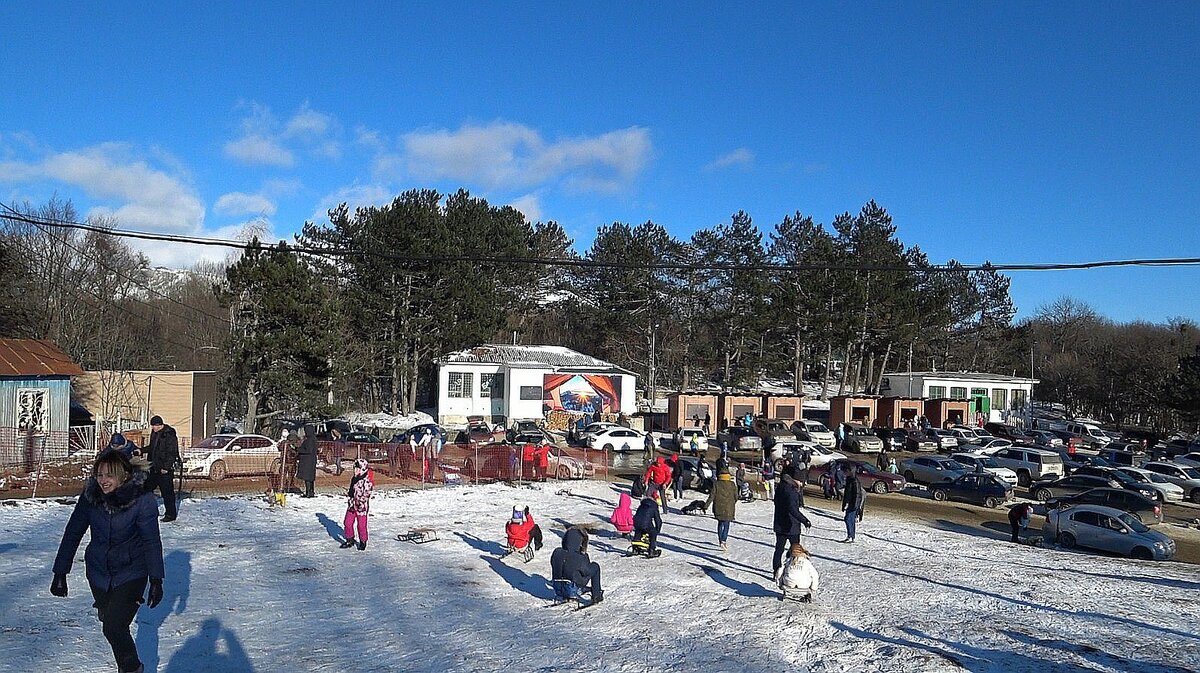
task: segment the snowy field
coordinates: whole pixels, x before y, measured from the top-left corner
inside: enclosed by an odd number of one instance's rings
[[[855,544],[840,544],[845,532],[825,500],[808,509],[816,527],[806,539],[822,577],[822,591],[812,605],[779,601],[770,577],[771,503],[740,504],[727,556],[718,551],[712,518],[667,514],[660,559],[622,558],[627,544],[607,532],[593,537],[588,551],[602,566],[605,601],[594,608],[550,607],[549,554],[567,524],[605,521],[618,496],[612,485],[592,482],[570,484],[572,495],[555,495],[561,484],[519,489],[498,485],[375,495],[368,550],[339,549],[344,498],[290,499],[286,509],[272,509],[259,499],[186,500],[177,523],[163,526],[167,573],[165,602],[156,609],[139,611],[135,637],[148,671],[187,672],[424,671],[953,671],[1040,672],[1107,671],[1184,671],[1200,669],[1200,568],[1183,564],[1139,562],[1009,544],[897,518],[866,517]],[[71,506],[54,502],[22,502],[0,508],[0,671],[113,671],[110,653],[91,612],[80,550],[66,600],[48,594],[53,556]],[[527,504],[546,533],[547,545],[531,563],[501,559],[504,521],[515,504]],[[443,539],[424,545],[395,541],[395,534],[417,526],[436,526]]]

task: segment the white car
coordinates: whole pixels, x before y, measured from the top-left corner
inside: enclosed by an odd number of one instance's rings
[[[994,475],[1010,486],[1016,486],[1018,479],[1016,472],[1006,467],[1001,466],[993,457],[980,453],[953,453],[950,458],[975,470],[981,469]]]
[[[953,426],[947,430],[958,439],[960,446],[967,444],[979,444],[983,438],[976,434],[973,428],[966,426]]]
[[[1144,469],[1129,467],[1118,467],[1117,470],[1129,476],[1141,485],[1153,489],[1156,493],[1156,498],[1161,504],[1168,501],[1181,502],[1185,499],[1183,488],[1171,482],[1166,476]]]
[[[683,427],[678,429],[674,435],[674,445],[676,450],[680,452],[691,452],[691,441],[695,437],[698,453],[703,454],[707,451],[709,444],[709,438],[702,428],[694,427]]]
[[[978,449],[974,452],[979,453],[983,453],[987,455],[993,455],[997,452],[1003,449],[1015,446],[1011,441],[1006,439],[992,437],[994,438],[982,440]]]
[[[810,455],[810,466],[814,467],[826,464],[835,460],[845,460],[848,456],[813,442],[797,440],[781,442],[774,447],[780,449],[783,455],[808,451]]]
[[[836,444],[836,438],[833,432],[828,429],[824,424],[814,420],[801,419],[791,423],[791,429],[793,433],[798,439],[812,442],[829,449],[833,449]]]
[[[275,441],[263,435],[251,434],[220,434],[211,436],[182,453],[183,471],[186,476],[207,478],[217,482],[228,476],[262,475],[275,474],[281,472],[281,452]]]
[[[586,426],[577,436],[577,440],[581,442],[586,442],[590,441],[591,437],[607,428],[620,427],[616,424],[607,422],[595,422]]]
[[[595,476],[595,467],[591,462],[587,462],[566,453],[556,447],[550,447],[548,454],[548,466],[547,473],[560,480],[575,479],[589,479]]]
[[[1175,457],[1172,462],[1188,467],[1200,467],[1200,452],[1192,452]]]
[[[1142,465],[1142,468],[1162,475],[1172,483],[1182,488],[1187,499],[1194,503],[1200,504],[1200,467],[1188,467],[1172,463],[1160,462],[1150,462]]]
[[[588,437],[588,444],[591,449],[621,452],[638,452],[644,450],[646,434],[639,431],[621,426],[612,426],[601,430]]]

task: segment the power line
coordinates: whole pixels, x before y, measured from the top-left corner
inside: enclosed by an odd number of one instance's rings
[[[782,272],[831,270],[835,271],[955,273],[977,271],[1013,272],[1018,271],[1058,271],[1129,267],[1200,266],[1200,258],[1143,258],[1072,263],[1042,263],[931,265],[927,267],[827,264],[729,264],[706,262],[626,262],[593,260],[573,258],[496,257],[477,255],[440,255],[436,256],[402,255],[366,250],[344,250],[289,244],[288,249],[296,253],[326,257],[372,257],[392,261],[407,266],[462,262],[475,264],[528,265],[586,268],[614,268],[636,270],[686,270]],[[90,231],[125,238],[238,249],[271,249],[276,246],[261,243],[253,244],[234,240],[115,229],[77,222],[51,221],[24,215],[1,214],[0,217],[43,226]]]

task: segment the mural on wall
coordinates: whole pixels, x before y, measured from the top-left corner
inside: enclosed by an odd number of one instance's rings
[[[543,412],[565,411],[587,414],[612,413],[620,413],[620,377],[607,375],[556,374],[544,374],[543,393]]]

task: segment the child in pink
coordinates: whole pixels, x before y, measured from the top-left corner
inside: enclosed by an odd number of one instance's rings
[[[634,528],[633,514],[631,507],[631,496],[627,493],[621,493],[618,506],[614,510],[610,518],[610,520],[616,530],[623,536],[627,537],[633,532]]]
[[[360,458],[355,461],[354,475],[351,481],[348,493],[349,500],[344,522],[344,533],[345,541],[341,544],[341,548],[348,548],[356,545],[354,533],[355,526],[358,532],[357,547],[360,551],[365,550],[368,538],[368,516],[370,500],[373,490],[373,473],[366,459]]]

